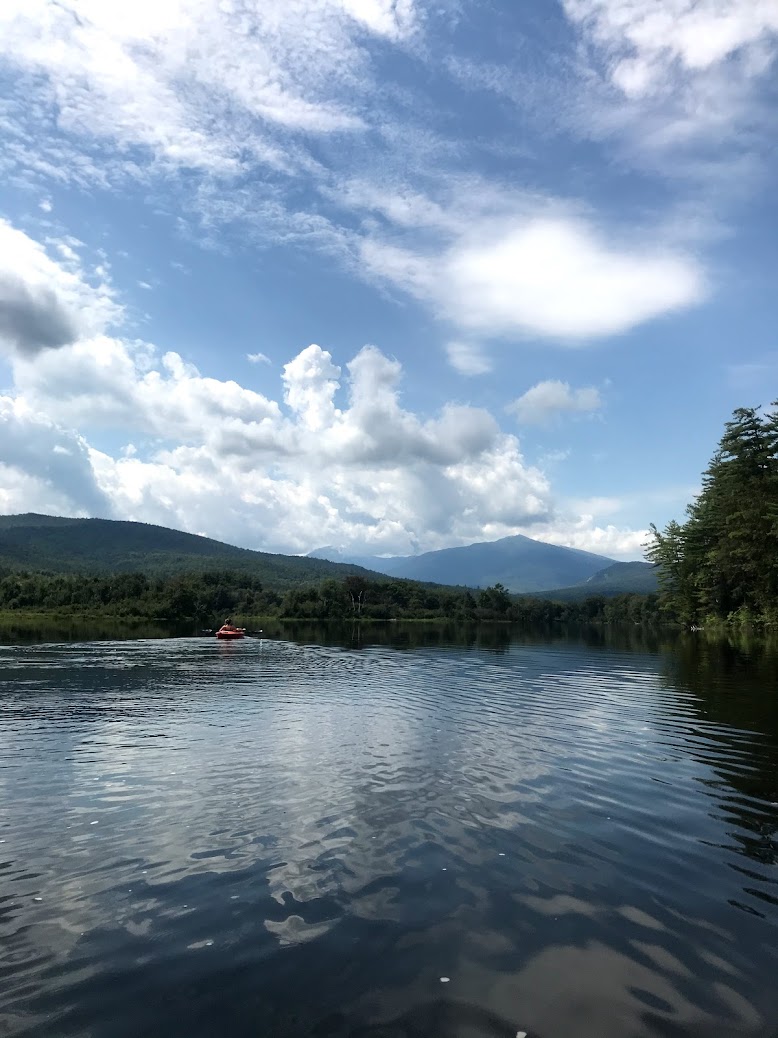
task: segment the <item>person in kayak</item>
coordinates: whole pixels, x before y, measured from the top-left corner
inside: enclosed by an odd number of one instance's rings
[[[218,637],[241,637],[245,634],[246,628],[239,628],[233,625],[231,620],[227,618],[221,628],[216,632]]]

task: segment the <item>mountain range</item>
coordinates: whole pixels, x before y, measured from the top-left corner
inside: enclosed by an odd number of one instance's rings
[[[634,590],[629,584],[641,582],[652,591],[656,585],[654,568],[646,563],[618,563],[611,558],[577,549],[549,544],[520,534],[489,542],[479,542],[465,546],[438,550],[412,556],[387,557],[346,554],[330,546],[313,551],[309,557],[358,565],[366,569],[397,577],[421,581],[484,588],[501,582],[511,593],[547,592],[560,588],[568,590],[571,585],[580,586],[597,578],[597,590],[590,593],[619,593],[623,590]]]
[[[234,570],[256,574],[266,586],[279,589],[357,574],[368,578],[380,575],[428,583],[484,588],[501,582],[511,593],[545,593],[550,597],[570,600],[596,594],[612,595],[628,592],[646,592],[656,590],[655,568],[643,562],[619,563],[608,557],[543,542],[520,535],[417,555],[389,557],[345,554],[331,547],[319,549],[308,556],[289,556],[246,549],[198,535],[150,524],[112,520],[59,517],[29,513],[0,517],[0,568],[60,572],[123,572],[142,571],[149,575],[168,575],[189,571]]]

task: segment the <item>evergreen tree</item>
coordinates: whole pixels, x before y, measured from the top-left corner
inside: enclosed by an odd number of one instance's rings
[[[704,474],[700,496],[688,507],[686,524],[671,522],[661,534],[652,524],[652,540],[645,551],[648,559],[660,567],[660,603],[683,623],[693,623],[704,617],[743,619],[769,618],[775,613],[778,596],[778,412],[761,416],[758,408],[738,408],[728,422],[718,448]]]

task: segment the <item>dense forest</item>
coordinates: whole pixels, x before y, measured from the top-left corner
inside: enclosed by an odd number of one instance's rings
[[[370,580],[355,575],[279,591],[264,586],[259,578],[239,571],[228,570],[150,578],[142,573],[121,573],[109,576],[94,574],[46,574],[13,570],[0,573],[0,612],[48,612],[63,615],[85,615],[197,621],[202,627],[221,623],[226,616],[247,626],[268,617],[335,620],[450,619],[460,621],[502,620],[536,622],[625,620],[637,623],[648,622],[657,615],[657,595],[596,596],[577,602],[554,602],[534,597],[511,596],[501,584],[481,590],[444,587],[403,580]]]
[[[670,522],[661,533],[654,525],[645,556],[659,567],[659,606],[663,617],[686,626],[709,626],[719,624],[778,624],[778,410],[762,415],[760,408],[736,409],[704,474],[700,495],[687,507],[685,523]]]

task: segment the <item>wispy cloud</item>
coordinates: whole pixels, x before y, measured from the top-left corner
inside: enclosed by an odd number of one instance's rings
[[[146,0],[119,5],[71,0],[9,0],[0,14],[0,55],[16,85],[6,114],[8,145],[0,162],[14,177],[71,178],[91,190],[134,178],[175,193],[176,173],[187,174],[187,185],[172,204],[197,216],[200,240],[214,240],[225,227],[250,227],[261,242],[301,242],[336,256],[351,269],[400,289],[432,309],[461,336],[542,336],[571,343],[620,333],[657,316],[695,305],[707,295],[703,268],[680,232],[643,211],[623,234],[618,221],[583,202],[494,177],[478,176],[475,146],[448,138],[420,79],[413,89],[393,79],[386,59],[404,47],[414,62],[481,87],[517,94],[512,77],[523,76],[520,95],[552,100],[542,119],[574,133],[579,104],[589,111],[585,132],[626,139],[631,117],[617,123],[629,106],[641,105],[640,138],[679,132],[680,121],[654,104],[668,68],[710,75],[734,54],[759,76],[757,54],[769,58],[773,17],[767,7],[737,30],[725,18],[718,50],[695,51],[694,18],[681,3],[679,40],[667,42],[674,29],[670,0],[659,0],[655,19],[646,17],[632,0],[571,0],[564,7],[583,51],[554,54],[557,79],[521,69],[507,69],[452,50],[452,37],[440,32],[442,6],[423,0],[265,0],[260,6],[243,0]],[[657,74],[627,88],[624,62],[639,60]],[[515,121],[498,122],[497,144],[515,140]],[[702,106],[715,117],[722,105]]]
[[[666,177],[693,177],[696,181],[714,179],[719,190],[726,186],[726,178],[737,171],[740,183],[751,173],[764,154],[764,144],[776,130],[775,95],[768,99],[778,51],[778,9],[772,0],[738,0],[724,5],[715,0],[657,0],[649,5],[633,0],[562,0],[570,21],[580,30],[587,50],[586,64],[591,77],[581,99],[588,111],[588,120],[583,108],[578,110],[579,125],[587,124],[592,135],[619,139],[625,156],[661,170]]]
[[[765,390],[765,387],[778,386],[778,354],[768,354],[758,359],[725,365],[725,369],[729,383],[741,392],[748,392],[754,395],[758,395],[761,403],[769,403],[778,395],[778,391]],[[770,397],[770,401],[765,400],[765,393]]]
[[[604,49],[608,56],[607,73],[614,85],[629,97],[640,97],[667,91],[680,75],[704,72],[738,54],[745,63],[740,70],[746,77],[764,74],[775,51],[778,33],[778,9],[772,0],[751,0],[723,5],[716,0],[658,0],[650,6],[635,0],[561,0],[571,20],[582,27],[592,41]]]
[[[465,376],[474,376],[486,374],[493,370],[493,364],[491,360],[483,351],[481,346],[472,342],[455,341],[447,343],[445,349],[450,365]]]
[[[574,389],[567,383],[559,380],[548,380],[539,383],[532,387],[506,407],[506,411],[514,415],[521,424],[543,425],[564,413],[592,413],[598,411],[603,406],[599,390],[595,387],[585,387]]]
[[[695,191],[710,190],[716,197],[748,190],[766,159],[778,125],[774,71],[778,50],[778,18],[773,0],[652,0],[562,0],[561,7],[574,34],[571,47],[565,47],[558,33],[555,48],[539,52],[534,41],[517,33],[511,44],[523,60],[500,64],[492,53],[462,52],[446,56],[451,76],[469,90],[495,95],[506,101],[516,116],[515,127],[531,127],[540,140],[578,139],[598,141],[620,165],[636,166],[670,181],[691,181]]]
[[[363,40],[371,36],[395,45],[413,35],[417,18],[414,0],[265,0],[259,5],[238,0],[225,3],[176,0],[112,4],[66,0],[9,0],[0,11],[0,54],[19,74],[17,98],[24,99],[31,90],[56,110],[56,135],[90,160],[90,143],[112,142],[124,149],[141,149],[161,165],[233,176],[257,163],[283,170],[307,159],[283,133],[327,134],[362,130],[366,126],[361,109],[370,75],[370,59]],[[125,151],[126,171],[137,174],[136,156]],[[48,137],[55,130],[42,107]]]
[[[271,362],[269,357],[263,353],[259,352],[245,354],[246,358],[250,363],[257,364],[270,364]]]

